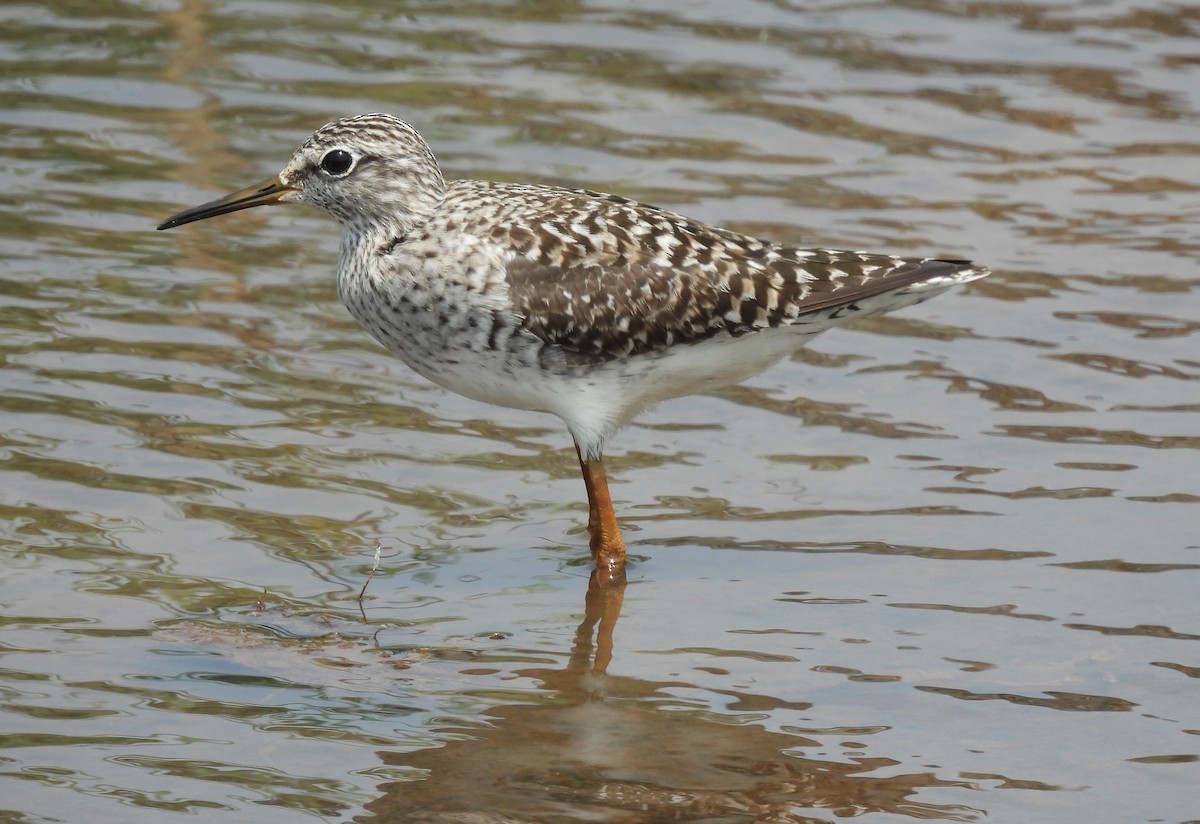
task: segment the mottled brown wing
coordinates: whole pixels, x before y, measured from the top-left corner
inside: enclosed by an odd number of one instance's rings
[[[700,224],[674,214],[611,196],[579,193],[581,202],[555,202],[553,210],[564,219],[515,230],[510,240],[519,253],[508,268],[509,297],[524,329],[545,341],[583,355],[621,357],[724,334],[737,335],[792,323],[799,317],[901,289],[932,279],[949,278],[971,267],[966,261],[916,260],[846,251],[790,248]]]

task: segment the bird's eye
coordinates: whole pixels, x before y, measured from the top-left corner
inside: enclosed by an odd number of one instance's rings
[[[340,149],[334,149],[325,154],[320,163],[321,169],[330,175],[336,177],[341,177],[348,173],[354,164],[354,159],[350,152]]]

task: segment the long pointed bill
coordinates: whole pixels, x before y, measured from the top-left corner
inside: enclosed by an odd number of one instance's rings
[[[293,187],[284,184],[277,175],[261,183],[232,193],[223,197],[177,213],[160,224],[156,229],[164,230],[212,217],[258,206],[279,204],[288,193],[296,191]]]

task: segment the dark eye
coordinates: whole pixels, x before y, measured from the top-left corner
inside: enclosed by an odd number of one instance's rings
[[[325,154],[320,163],[321,169],[332,176],[339,177],[344,175],[349,172],[354,163],[354,159],[350,152],[339,149],[334,149]]]

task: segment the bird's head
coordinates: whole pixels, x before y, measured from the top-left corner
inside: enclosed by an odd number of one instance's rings
[[[393,227],[402,234],[408,231],[436,206],[444,192],[444,183],[438,164],[426,141],[409,124],[390,115],[374,113],[341,119],[328,124],[313,133],[296,151],[281,172],[268,180],[174,215],[157,227],[161,230],[252,207],[286,203],[308,203],[328,213],[344,225],[357,228],[380,225]]]

